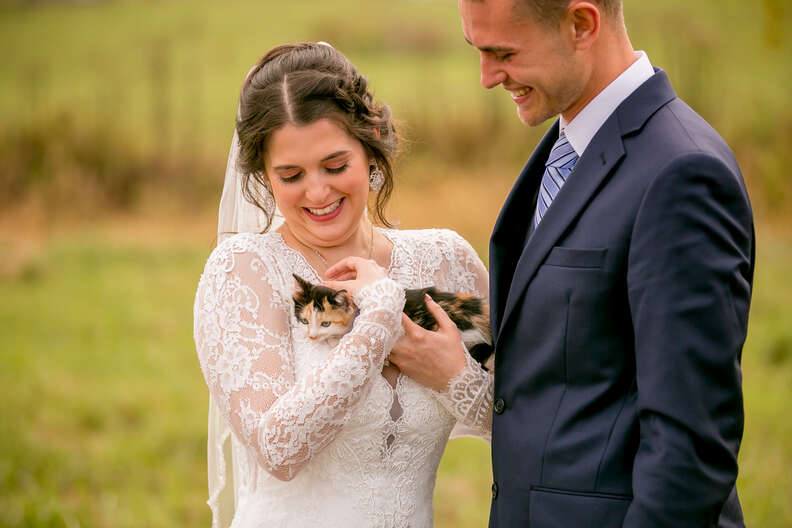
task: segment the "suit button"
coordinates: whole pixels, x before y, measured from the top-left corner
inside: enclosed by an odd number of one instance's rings
[[[501,414],[504,412],[505,408],[505,402],[503,398],[499,398],[495,400],[493,409],[496,414]]]
[[[493,483],[492,486],[492,498],[493,500],[497,499],[498,493],[498,487],[497,483]]]

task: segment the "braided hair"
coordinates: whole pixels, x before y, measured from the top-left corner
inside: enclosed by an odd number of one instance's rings
[[[384,182],[377,194],[374,210],[375,219],[384,226],[391,227],[384,215],[384,208],[393,190],[393,175],[392,162],[398,146],[398,139],[391,120],[390,107],[376,101],[368,90],[366,78],[360,74],[344,55],[328,45],[316,43],[299,43],[275,47],[262,57],[248,75],[242,87],[236,127],[240,143],[238,166],[243,178],[243,192],[246,198],[268,214],[267,229],[271,221],[272,212],[264,209],[262,192],[267,180],[265,160],[269,140],[274,132],[286,124],[304,126],[324,118],[332,119],[351,136],[359,140],[368,156],[376,161],[384,176]]]

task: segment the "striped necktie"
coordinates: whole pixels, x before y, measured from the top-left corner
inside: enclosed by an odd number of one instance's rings
[[[534,228],[536,228],[567,179],[579,158],[563,132],[551,150],[542,179],[534,217]]]

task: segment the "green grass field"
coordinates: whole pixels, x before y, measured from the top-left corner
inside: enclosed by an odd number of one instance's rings
[[[4,387],[0,408],[0,527],[131,527],[208,526],[205,455],[207,395],[191,339],[191,319],[194,288],[212,241],[129,242],[92,230],[58,236],[0,279],[0,384]],[[792,286],[786,276],[792,264],[789,236],[768,235],[761,238],[749,339],[743,355],[746,423],[738,485],[749,526],[780,528],[792,525],[789,493],[792,488],[792,425],[786,408],[792,399],[792,335],[788,323],[788,303],[792,296]],[[490,473],[488,446],[480,440],[452,440],[442,462],[436,493],[436,519],[439,528],[484,526],[487,518]]]

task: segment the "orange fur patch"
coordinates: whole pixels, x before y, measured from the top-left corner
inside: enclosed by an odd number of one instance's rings
[[[313,310],[313,300],[303,307],[300,313],[302,319],[307,321],[311,319],[311,315]]]

